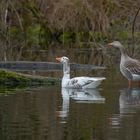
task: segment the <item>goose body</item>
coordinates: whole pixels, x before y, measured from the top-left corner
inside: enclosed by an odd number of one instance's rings
[[[131,86],[131,81],[140,81],[140,61],[139,61],[128,56],[124,48],[123,49],[123,45],[118,41],[114,41],[114,42],[107,44],[110,46],[117,48],[119,48],[121,53],[120,68],[120,70],[123,76],[128,79],[129,82],[129,86]]]
[[[128,80],[133,81],[140,81],[140,62],[136,60],[129,57],[127,59],[123,60],[121,58],[120,69],[120,70],[124,77],[125,76]]]
[[[63,76],[61,86],[64,88],[76,88],[83,89],[81,88],[89,89],[98,87],[105,78],[106,77],[83,77],[85,76],[81,77],[78,77],[70,78],[70,68],[69,59],[66,57],[59,57],[61,58],[57,58],[55,59],[63,64]]]

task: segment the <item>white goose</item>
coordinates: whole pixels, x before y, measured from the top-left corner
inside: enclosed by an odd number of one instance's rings
[[[80,88],[88,89],[95,88],[100,85],[102,81],[106,79],[105,77],[79,77],[71,78],[70,80],[70,68],[69,59],[67,57],[63,56],[64,57],[57,58],[55,59],[63,64],[63,73],[62,84],[61,82],[62,87],[67,88],[78,88],[82,89]]]

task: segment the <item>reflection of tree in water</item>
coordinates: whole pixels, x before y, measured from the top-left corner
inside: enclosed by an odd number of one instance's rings
[[[92,44],[91,46],[87,46],[87,48],[83,49],[82,48],[78,49],[73,49],[73,52],[70,57],[72,57],[72,60],[73,62],[76,61],[76,63],[90,64],[95,65],[103,65],[104,61],[103,60],[103,54],[102,50],[103,51],[100,47],[101,46],[95,45],[93,46]]]
[[[101,65],[103,65],[104,61],[103,54],[102,50],[103,51],[102,49],[98,47],[94,47],[94,49],[93,47],[90,55],[89,62],[88,64]]]
[[[55,136],[51,132],[55,132],[56,126],[53,124],[56,124],[55,112],[56,106],[56,97],[55,90],[51,90],[50,92],[40,88],[39,89],[34,89],[26,91],[17,91],[17,94],[6,96],[0,96],[0,134],[1,138],[5,139],[6,140],[10,138],[12,140],[18,139],[25,140],[43,140],[46,138],[51,139],[55,139]]]

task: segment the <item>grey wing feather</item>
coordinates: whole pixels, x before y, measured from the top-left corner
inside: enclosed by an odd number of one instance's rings
[[[125,62],[124,66],[131,74],[135,74],[140,75],[140,62],[136,60],[132,59],[131,61]]]
[[[83,88],[81,87],[89,84],[95,81],[93,80],[81,80],[80,82],[78,78],[74,78],[70,80],[69,85],[74,87],[77,88]]]
[[[128,69],[124,66],[122,64],[120,68],[122,73],[127,79],[131,80],[132,79],[132,75],[130,71],[128,70],[130,69]]]

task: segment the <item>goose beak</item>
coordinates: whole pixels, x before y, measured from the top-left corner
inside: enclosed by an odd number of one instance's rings
[[[113,47],[113,44],[112,43],[108,43],[108,47]]]
[[[56,60],[59,62],[61,62],[61,57],[57,57]]]

